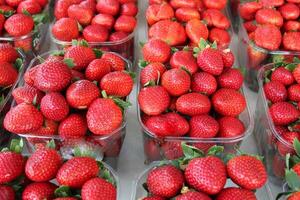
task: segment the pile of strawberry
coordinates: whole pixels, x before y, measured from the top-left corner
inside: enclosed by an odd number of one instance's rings
[[[182,149],[184,149],[184,157],[177,160],[173,160],[171,163],[157,166],[149,171],[146,182],[144,186],[148,193],[148,197],[141,198],[144,200],[165,200],[169,199],[182,200],[213,200],[211,199],[220,200],[246,200],[255,200],[257,199],[253,191],[262,187],[266,184],[267,178],[267,173],[261,160],[257,156],[243,154],[239,155],[226,155],[220,156],[220,152],[224,151],[222,147],[215,146],[210,149],[206,155],[204,153],[193,147],[183,144]],[[225,183],[231,183],[229,187],[225,187]]]
[[[70,41],[73,39],[77,39],[82,38],[89,42],[103,42],[107,41],[114,42],[119,41],[125,38],[134,31],[137,23],[135,16],[138,12],[138,8],[136,4],[136,0],[62,0],[58,0],[55,5],[54,14],[57,20],[54,24],[51,31],[55,39],[62,41]]]
[[[126,62],[121,57],[114,53],[107,52],[103,53],[100,51],[86,46],[86,42],[82,41],[75,45],[75,44],[64,51],[51,55],[44,59],[39,57],[41,63],[27,70],[24,76],[25,85],[15,89],[12,94],[17,105],[10,110],[6,115],[4,121],[4,128],[10,132],[18,134],[27,134],[47,136],[58,135],[62,138],[78,138],[89,135],[98,135],[100,136],[113,134],[116,129],[120,128],[124,120],[124,109],[131,104],[125,101],[133,87],[133,79],[128,71],[125,71],[128,67]]]
[[[300,51],[300,21],[299,23],[300,15],[300,0],[260,0],[258,1],[251,1],[239,4],[239,13],[241,17],[244,21],[244,26],[248,33],[250,39],[258,46],[268,50],[276,50],[280,49],[290,51]]]
[[[234,56],[230,50],[220,50],[216,48],[215,44],[210,45],[205,40],[201,40],[199,47],[194,49],[194,56],[192,51],[186,48],[172,53],[170,46],[161,40],[155,39],[151,39],[142,49],[144,60],[141,64],[144,66],[140,74],[140,84],[142,87],[138,95],[138,100],[139,106],[142,112],[142,120],[144,124],[151,133],[158,137],[166,137],[170,136],[177,137],[187,136],[195,138],[213,138],[217,137],[226,138],[238,137],[244,134],[245,127],[242,121],[237,117],[246,109],[246,101],[244,95],[239,91],[243,83],[243,77],[240,71],[232,68],[234,60]]]
[[[188,44],[192,46],[197,46],[199,43],[201,38],[212,42],[216,41],[218,45],[228,47],[231,40],[231,35],[227,32],[231,25],[230,21],[224,13],[222,12],[226,6],[227,0],[172,0],[168,1],[162,0],[149,0],[149,7],[147,8],[146,15],[147,22],[149,26],[149,38],[158,38],[163,40],[172,46],[176,46]]]
[[[69,200],[76,200],[80,199],[85,200],[117,200],[117,193],[115,179],[109,170],[100,162],[91,157],[81,155],[78,150],[74,157],[68,160],[64,160],[58,152],[54,150],[52,144],[37,150],[28,157],[21,154],[23,144],[22,140],[12,140],[11,147],[3,149],[0,153],[1,168],[0,173],[0,198],[4,200],[13,200],[17,199],[28,200],[38,199]]]

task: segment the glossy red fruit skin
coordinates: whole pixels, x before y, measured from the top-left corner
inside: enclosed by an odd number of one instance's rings
[[[55,38],[62,41],[71,41],[72,39],[76,39],[79,37],[79,33],[78,26],[76,20],[69,18],[61,18],[55,22],[52,28],[52,33]]]
[[[288,70],[283,67],[280,67],[276,69],[272,72],[271,77],[271,81],[278,81],[285,85],[286,86],[293,84],[295,80],[291,71]]]
[[[176,197],[176,200],[211,200],[211,198],[207,195],[205,193],[194,191],[189,191],[189,192],[182,194],[181,195]]]
[[[278,27],[281,27],[283,24],[283,19],[279,11],[269,8],[263,8],[265,9],[258,10],[255,17],[257,23],[260,24],[270,24],[274,25]]]
[[[118,41],[123,40],[129,36],[129,33],[124,32],[120,31],[116,31],[118,32],[115,32],[111,34],[110,33],[109,40],[109,41],[114,42]]]
[[[222,190],[218,195],[216,199],[217,200],[230,200],[234,198],[236,200],[243,200],[247,199],[248,200],[257,200],[257,199],[255,195],[252,191],[240,188],[236,188],[230,187]]]
[[[280,135],[283,140],[284,141],[289,144],[291,145],[289,146],[288,146],[284,143],[283,142],[278,140],[276,143],[277,149],[280,156],[284,157],[288,154],[292,154],[291,155],[295,154],[295,150],[292,147],[292,145],[295,139],[300,139],[300,136],[298,132],[292,132],[286,131]]]
[[[190,19],[186,24],[185,30],[188,37],[193,43],[198,44],[200,44],[199,43],[201,39],[202,38],[206,40],[207,39],[209,35],[209,31],[206,24],[205,24],[199,19]]]
[[[47,149],[42,149],[38,150],[32,154],[29,158],[26,163],[25,170],[26,176],[31,180],[35,182],[42,182],[49,181],[54,178],[55,178],[56,174],[62,163],[62,159],[58,152],[53,149],[49,149],[45,148]]]
[[[204,71],[213,75],[219,75],[222,73],[224,65],[223,63],[222,56],[218,50],[211,48],[207,48],[200,52],[197,57],[197,61],[198,67]]]
[[[68,15],[69,17],[74,19],[78,21],[81,25],[86,25],[90,24],[94,14],[92,9],[85,7],[84,7],[79,4],[72,4],[68,9]]]
[[[138,11],[138,9],[135,3],[131,2],[123,4],[121,6],[121,15],[133,16],[133,17],[137,15]]]
[[[284,29],[286,32],[291,31],[300,31],[300,22],[292,20],[287,21],[285,22],[283,28],[284,26]]]
[[[206,20],[207,24],[209,27],[213,26],[217,28],[224,29],[226,30],[227,29],[231,26],[229,19],[220,11],[215,9],[206,9],[202,14],[203,21],[204,20]]]
[[[35,131],[32,132],[33,135],[46,136],[51,136],[56,134],[57,132],[58,124],[53,120],[48,119],[44,119],[44,125],[40,128]]]
[[[136,18],[132,16],[123,15],[119,16],[116,20],[114,25],[114,29],[117,31],[121,31],[123,32],[130,33],[134,31],[137,23]]]
[[[193,116],[190,121],[190,130],[189,135],[190,137],[201,138],[212,138],[216,136],[219,130],[219,125],[217,121],[212,117],[208,115],[200,115],[196,116]]]
[[[63,164],[59,170],[56,176],[56,179],[60,185],[63,185],[68,186],[72,188],[81,188],[85,182],[97,176],[99,172],[99,169],[96,160],[92,158],[88,157],[74,157]]]
[[[7,200],[15,200],[15,192],[12,187],[3,185],[1,186],[0,187],[0,199]]]
[[[54,15],[57,20],[62,19],[60,18],[68,17],[68,13],[67,11],[70,5],[71,6],[73,4],[78,4],[82,1],[80,0],[60,0],[56,1],[54,9]]]
[[[108,14],[107,14],[100,13],[95,16],[94,17],[92,20],[91,24],[94,25],[101,25],[106,28],[110,30],[111,29],[112,29],[115,22],[115,20],[113,16]]]
[[[150,115],[158,115],[164,112],[168,107],[170,103],[170,97],[167,91],[161,86],[150,86],[152,87],[147,87],[140,90],[138,97],[138,100],[140,108],[145,114]]]
[[[300,36],[300,32],[286,32],[283,36],[283,45],[285,49],[293,51],[300,51],[299,42],[300,44],[299,40]]]
[[[212,75],[208,73],[204,72],[198,72],[193,75],[192,80],[191,88],[193,92],[196,92],[204,94],[209,95],[213,94],[217,89],[217,83],[216,78]]]
[[[300,102],[300,85],[298,84],[293,84],[295,85],[291,85],[288,89],[288,94],[289,100],[297,102]]]
[[[182,22],[187,22],[193,19],[200,19],[200,14],[196,8],[178,8],[177,10],[176,8],[175,16],[177,19],[178,20]]]
[[[144,45],[142,49],[142,52],[144,60],[150,62],[159,62],[164,63],[168,61],[170,57],[171,53],[171,49],[169,45],[163,41],[159,39],[152,39]]]
[[[165,200],[165,198],[156,196],[152,196],[150,197],[146,197],[141,200]]]
[[[72,59],[75,65],[72,69],[77,70],[81,70],[86,68],[89,64],[89,63],[95,59],[96,59],[96,56],[92,48],[83,46],[73,46],[69,48],[68,48],[64,56],[65,59]]]
[[[146,11],[146,16],[147,22],[150,26],[161,20],[169,19],[173,18],[175,13],[174,12],[173,8],[167,3],[164,3],[160,4],[153,4],[148,7]]]
[[[172,124],[168,121],[166,117],[163,116],[165,115],[159,115],[157,116],[153,116],[148,119],[145,124],[145,125],[148,129],[150,132],[159,137],[163,137],[176,135],[175,134],[175,129]]]
[[[264,48],[268,50],[277,50],[279,47],[280,46],[282,37],[281,34],[280,30],[274,25],[261,25],[263,26],[259,26],[255,31],[254,36],[254,40],[257,46]]]
[[[224,66],[224,68],[231,68],[233,65],[235,61],[235,57],[231,50],[226,49],[222,51],[220,51],[221,53]]]
[[[16,36],[15,37],[19,36],[23,36],[29,33],[33,30],[34,24],[34,22],[31,16],[29,16],[22,14],[14,14],[5,21],[4,27],[7,32],[12,36]]]
[[[295,200],[299,199],[300,195],[300,192],[295,192],[293,193],[289,196],[287,200]]]
[[[97,3],[96,8],[99,13],[109,14],[113,16],[117,15],[119,13],[120,7],[120,2],[119,4],[118,0],[99,0]]]
[[[195,8],[197,6],[195,1],[191,0],[171,0],[170,3],[171,6],[175,9],[184,7],[187,8]]]
[[[164,64],[158,62],[154,62],[149,64],[141,70],[140,75],[140,82],[143,87],[147,82],[153,81],[155,84],[158,80],[158,78],[162,77],[162,76],[166,70]]]
[[[93,81],[100,81],[104,75],[108,74],[111,70],[111,66],[110,63],[103,59],[96,59],[91,62],[90,62],[85,71],[85,76],[88,80]]]
[[[263,89],[267,99],[271,101],[272,103],[281,102],[285,101],[287,99],[288,95],[287,91],[284,85],[281,83],[277,81],[271,81],[269,82],[264,84],[264,85]]]
[[[255,18],[255,14],[258,10],[262,8],[262,6],[261,2],[257,2],[255,1],[253,2],[247,2],[240,4],[239,3],[239,8],[238,8],[240,16],[244,19],[247,20],[253,20]]]
[[[262,162],[256,158],[252,156],[242,155],[243,156],[238,156],[233,158],[228,161],[227,166],[227,171],[228,175],[232,180],[234,182],[240,186],[246,189],[253,190],[257,189],[261,187],[266,183],[267,179],[267,173],[265,168]]]
[[[247,21],[243,23],[243,25],[247,32],[250,33],[255,31],[257,27],[257,25],[255,21]]]
[[[299,118],[300,114],[299,110],[297,109],[291,104],[287,102],[278,102],[270,106],[269,111],[269,112],[274,124],[277,125],[287,125],[295,121]]]
[[[244,134],[245,130],[245,126],[242,121],[237,118],[231,117],[222,117],[222,118],[218,120],[219,124],[219,130],[218,137],[224,138],[228,138],[241,136]]]
[[[102,59],[106,60],[109,64],[110,62],[111,67],[111,71],[120,71],[125,70],[126,66],[126,64],[124,60],[118,55],[117,55],[113,53],[107,52],[103,54],[101,58]]]
[[[29,13],[33,15],[33,14],[37,14],[41,12],[42,10],[42,9],[39,3],[33,0],[25,0],[27,1],[23,1],[18,5],[17,12],[21,14],[25,10],[29,12]]]
[[[15,62],[15,61],[19,56],[18,52],[14,48],[11,44],[7,43],[1,43],[0,46],[0,62],[7,62],[12,63],[10,62]]]
[[[57,187],[53,184],[48,182],[35,182],[33,183],[32,183],[25,188],[22,194],[22,200],[43,199],[50,199],[54,198],[54,192]]]
[[[242,87],[244,79],[242,73],[237,69],[229,69],[224,72],[218,77],[218,83],[220,87],[225,88],[233,89],[238,90]]]
[[[26,86],[19,87],[13,90],[12,95],[17,104],[23,103],[24,102],[29,104],[33,102],[36,97],[36,103],[39,104],[41,100],[44,95],[44,93],[40,91],[35,88],[28,85],[24,85]]]
[[[16,68],[11,64],[6,62],[2,62],[0,68],[0,85],[1,87],[5,87],[13,85],[16,81],[18,77],[18,72]]]
[[[165,166],[158,167],[150,171],[148,175],[146,183],[151,194],[163,197],[169,198],[174,196],[179,192],[182,187],[184,183],[184,178],[182,172],[178,169],[173,166],[169,165],[165,165]]]
[[[279,8],[279,10],[282,16],[285,20],[296,20],[300,15],[300,8],[295,4],[291,3],[287,3],[283,5]]]
[[[176,107],[177,111],[181,113],[187,115],[192,116],[204,114],[210,113],[209,112],[211,108],[211,104],[209,99],[207,96],[197,93],[189,93],[179,97],[176,102]]]
[[[71,114],[60,123],[58,129],[58,134],[63,138],[69,139],[70,138],[79,138],[85,136],[87,132],[87,123],[85,118],[79,114]]]
[[[218,193],[224,188],[226,181],[227,176],[226,173],[226,167],[224,163],[218,158],[214,156],[210,156],[202,158],[197,158],[190,161],[185,171],[185,178],[187,183],[198,191],[203,192],[207,194],[213,195]]]
[[[183,50],[182,51],[178,51],[171,55],[170,62],[171,68],[180,68],[184,67],[186,69],[192,74],[196,73],[198,69],[197,62],[193,55],[191,51],[187,51]]]
[[[24,167],[25,161],[21,154],[20,154],[13,152],[1,152],[0,155],[0,176],[0,183],[3,184],[10,182],[14,180],[22,174],[24,170]]]
[[[183,156],[183,151],[181,145],[181,143],[179,142],[165,142],[162,146],[161,144],[161,149],[163,152],[164,157],[169,160],[173,160],[179,158]]]
[[[293,73],[293,76],[296,81],[296,82],[300,84],[300,65],[298,64],[292,73]]]
[[[89,180],[83,185],[81,193],[82,199],[83,200],[115,200],[117,197],[117,191],[114,185],[101,178],[94,178]]]
[[[228,47],[231,40],[231,37],[227,31],[222,29],[217,28],[213,28],[210,30],[209,37],[209,41],[212,42],[212,43],[216,41],[218,45],[219,46],[224,47]]]

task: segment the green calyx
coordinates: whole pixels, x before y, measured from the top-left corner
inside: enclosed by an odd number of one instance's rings
[[[111,173],[104,165],[101,161],[97,161],[98,167],[99,165],[100,173],[100,177],[112,184],[116,186],[116,182],[112,174]]]
[[[5,148],[1,150],[3,151],[11,151],[17,153],[22,153],[24,145],[24,143],[23,139],[12,139],[10,143],[10,144],[9,148]]]
[[[199,43],[198,46],[199,47],[194,47],[193,52],[194,52],[194,56],[197,57],[198,54],[202,51],[207,48],[210,48],[217,49],[217,45],[216,41],[212,43],[211,43],[207,41],[202,38],[201,38]]]
[[[1,9],[0,10],[0,14],[4,15],[7,19],[8,18],[11,16],[16,12],[14,11],[5,11]]]
[[[103,98],[109,98],[113,100],[117,105],[123,109],[123,111],[130,107],[132,104],[128,101],[126,101],[118,97],[112,96],[108,96],[105,90],[102,90],[101,93]]]
[[[144,68],[149,64],[150,64],[150,63],[144,60],[139,60],[138,64],[139,68],[143,69]]]
[[[87,41],[85,40],[72,40],[72,46],[81,46],[88,47],[89,45]]]

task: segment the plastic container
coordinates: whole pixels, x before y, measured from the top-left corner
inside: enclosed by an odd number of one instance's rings
[[[143,187],[143,185],[146,181],[148,174],[152,169],[162,164],[160,163],[162,162],[154,162],[149,165],[146,170],[139,175],[133,185],[131,200],[138,200],[142,198],[147,196],[147,193]],[[265,185],[265,186],[257,190],[256,191],[256,195],[257,199],[262,200],[270,200],[274,199],[272,195],[271,191],[268,184]],[[236,186],[235,184],[228,180],[225,187],[229,187]]]
[[[270,51],[266,49],[259,47],[249,40],[248,34],[243,25],[243,20],[239,18],[239,25],[238,38],[239,42],[238,47],[238,57],[239,65],[244,68],[243,69],[245,72],[245,81],[248,87],[253,90],[257,92],[259,88],[258,87],[257,77],[258,71],[262,66],[266,64],[273,63],[273,59],[277,60],[276,59],[277,56],[300,56],[300,52],[290,51],[281,51],[283,50]]]
[[[283,140],[275,129],[275,127],[269,112],[268,102],[264,93],[263,86],[264,75],[266,71],[273,68],[275,64],[269,64],[264,66],[259,70],[258,77],[259,91],[256,109],[256,118],[255,123],[254,134],[257,144],[259,152],[264,158],[264,161],[269,175],[269,179],[277,185],[282,185],[284,181],[285,167],[285,157],[287,153],[293,153],[294,149],[292,145]]]
[[[239,28],[239,19],[240,21],[238,13],[238,7],[240,3],[240,0],[229,0],[228,2],[229,6],[228,4],[229,7],[231,20],[233,27],[234,32],[237,33]]]
[[[34,151],[36,145],[43,145],[49,141],[54,140],[58,149],[65,158],[71,155],[74,147],[78,147],[93,151],[98,160],[103,160],[108,162],[112,166],[117,167],[117,159],[121,150],[122,145],[126,134],[126,111],[125,113],[124,120],[121,126],[110,134],[103,136],[98,136],[90,134],[82,138],[76,139],[62,139],[59,135],[49,136],[40,136],[29,134],[20,134],[18,135],[26,139],[26,146],[30,154]],[[52,52],[48,52],[32,60],[28,68],[29,69],[41,63],[38,59],[48,57]],[[132,67],[131,62],[121,57],[125,62],[129,71]]]

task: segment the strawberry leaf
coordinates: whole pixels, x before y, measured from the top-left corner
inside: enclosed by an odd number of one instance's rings
[[[79,44],[78,40],[73,39],[71,42],[72,44],[72,46],[78,46],[78,42]]]
[[[57,56],[64,56],[65,53],[64,50],[56,50],[52,52],[52,55]]]
[[[207,48],[207,47],[209,44],[207,41],[202,38],[201,38],[199,43],[199,47],[200,51],[201,51],[206,48]]]
[[[171,50],[172,53],[174,53],[180,50],[174,47],[172,47]]]
[[[67,58],[62,61],[70,68],[74,67],[75,65],[74,61],[72,60],[74,59],[68,58]]]
[[[145,42],[139,42],[140,47],[143,47],[145,44]]]
[[[124,72],[131,76],[132,79],[134,80],[136,77],[136,73],[134,72],[132,72],[124,70]]]
[[[111,173],[104,165],[101,161],[97,161],[97,163],[100,169],[100,177],[104,179],[112,184],[116,186],[116,182],[112,174]]]
[[[291,63],[287,65],[286,64],[285,68],[290,71],[292,71],[290,72],[294,71],[297,66],[297,64],[293,63]]]
[[[23,139],[12,139],[10,145],[9,150],[17,153],[21,153],[23,149],[24,145]]]
[[[0,14],[2,14],[7,18],[8,18],[14,14],[16,12],[11,10],[9,11],[5,11],[1,9],[0,10]]]
[[[14,65],[18,70],[19,72],[23,67],[23,60],[21,58],[17,58]]]
[[[47,148],[51,149],[55,149],[56,147],[55,141],[53,139],[49,141],[48,141],[46,145]]]
[[[290,188],[297,191],[300,190],[300,180],[298,175],[292,170],[288,170],[286,169],[285,173],[285,177],[288,184]]]
[[[60,186],[60,187],[56,189],[54,193],[56,197],[69,197],[71,195],[71,191],[70,187],[66,186]]]
[[[100,49],[94,48],[93,50],[96,56],[96,58],[102,58],[100,57],[104,54],[103,53]]]
[[[43,12],[38,14],[32,15],[32,17],[34,21],[35,25],[44,24],[48,23],[49,21],[50,23],[50,16],[48,12]]]
[[[23,9],[22,12],[24,15],[31,16],[31,14],[25,9]]]
[[[150,63],[144,60],[139,60],[138,65],[142,70],[144,68]]]
[[[286,58],[282,55],[273,55],[272,58],[272,62],[275,63],[283,63],[285,59]]]
[[[132,104],[130,102],[122,100],[122,99],[116,97],[112,97],[112,98],[116,104],[124,110],[131,106]]]
[[[215,41],[211,44],[211,48],[216,49],[217,49],[217,42]]]
[[[207,155],[218,155],[224,152],[224,147],[215,145],[211,147],[210,147],[207,153]]]
[[[300,156],[300,143],[298,139],[296,138],[293,143],[293,146],[295,150],[297,155]]]
[[[191,159],[199,157],[203,157],[204,156],[204,152],[197,148],[186,144],[187,143],[183,143],[181,144],[183,152],[183,153],[186,159]]]
[[[102,90],[101,93],[103,98],[108,98],[108,96],[105,90]]]
[[[90,157],[94,158],[96,157],[92,151],[86,148],[75,147],[73,150],[73,155],[76,157]]]
[[[294,63],[300,64],[300,58],[296,57],[294,57],[293,60]]]
[[[186,51],[190,51],[190,47],[187,45],[188,46],[183,46],[185,47],[181,50]]]
[[[288,196],[292,194],[294,192],[288,191],[290,192],[284,192],[280,193],[276,196],[276,200],[278,200],[282,197],[284,196]]]

